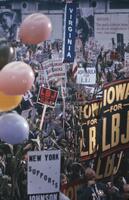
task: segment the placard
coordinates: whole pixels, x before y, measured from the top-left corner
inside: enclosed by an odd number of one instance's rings
[[[65,64],[63,63],[62,62],[59,58],[58,60],[53,60],[51,63],[51,64],[47,70],[46,68],[46,73],[48,81],[51,81],[57,79],[57,80],[60,79],[67,77],[66,76]]]
[[[37,72],[39,72],[38,75],[38,82],[42,84],[44,83],[48,83],[48,85],[50,81],[53,81],[58,80],[64,78],[66,78],[66,70],[65,65],[62,61],[62,59],[56,59],[52,60],[50,59],[48,60],[43,62],[42,65],[42,69]]]
[[[78,68],[77,74],[77,78],[76,82],[77,84],[88,85],[94,85],[96,82],[96,71],[95,67],[87,67],[86,69],[82,68]]]
[[[44,105],[46,105],[50,107],[55,107],[57,99],[58,93],[58,91],[47,88],[41,86],[39,90],[38,99],[37,98],[37,103]]]
[[[28,196],[29,200],[38,199],[49,199],[58,200],[58,196],[60,189],[60,165],[61,155],[60,150],[51,150],[49,151],[32,151],[28,152],[28,161],[27,180],[28,181],[27,188]]]
[[[129,53],[127,52],[125,52],[124,57],[124,63],[126,67],[129,65]]]

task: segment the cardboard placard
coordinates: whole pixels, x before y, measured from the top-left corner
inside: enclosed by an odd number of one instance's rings
[[[41,198],[48,199],[53,199],[58,200],[59,193],[60,189],[60,161],[61,155],[60,150],[51,150],[49,151],[32,151],[28,152],[28,161],[27,180],[27,188],[28,196],[29,200]]]
[[[50,107],[55,107],[57,99],[58,93],[58,91],[43,87],[40,87],[39,91],[38,100],[37,98],[37,103],[44,105],[46,105]]]

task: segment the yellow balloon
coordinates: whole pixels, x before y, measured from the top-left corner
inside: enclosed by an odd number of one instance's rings
[[[0,112],[3,112],[12,110],[18,106],[22,99],[22,95],[13,96],[9,95],[5,95],[4,93],[0,91]]]

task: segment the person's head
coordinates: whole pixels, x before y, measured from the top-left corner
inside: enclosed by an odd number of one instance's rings
[[[124,185],[123,183],[123,190],[125,193],[129,193],[129,184],[125,183]]]
[[[91,181],[91,180],[95,181],[96,179],[96,173],[95,172],[92,168],[88,167],[85,171],[85,176],[87,181]]]
[[[60,184],[61,186],[67,184],[68,180],[67,181],[67,176],[63,173],[61,173],[60,178]]]
[[[2,25],[8,27],[6,28],[10,28],[12,26],[13,20],[13,13],[9,11],[5,11],[7,12],[3,12],[1,15],[1,21]]]

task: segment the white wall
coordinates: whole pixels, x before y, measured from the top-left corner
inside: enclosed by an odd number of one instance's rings
[[[84,15],[88,15],[88,12],[95,14],[115,13],[128,12],[129,14],[129,9],[127,10],[124,9],[120,10],[111,10],[109,7],[109,0],[96,0],[96,6],[95,8],[89,7],[89,0],[85,0],[85,2],[81,2],[79,5],[80,9],[81,7],[84,14]],[[60,10],[47,10],[39,11],[49,16],[51,20],[53,25],[53,29],[51,39],[62,39],[63,37],[63,23],[64,9]],[[35,12],[39,12],[38,9],[38,2],[34,1],[36,2],[30,3],[32,2],[25,2],[27,3],[27,7],[25,8],[23,8],[23,3],[13,3],[12,5],[12,9],[21,9],[22,16],[22,20],[28,15]]]

